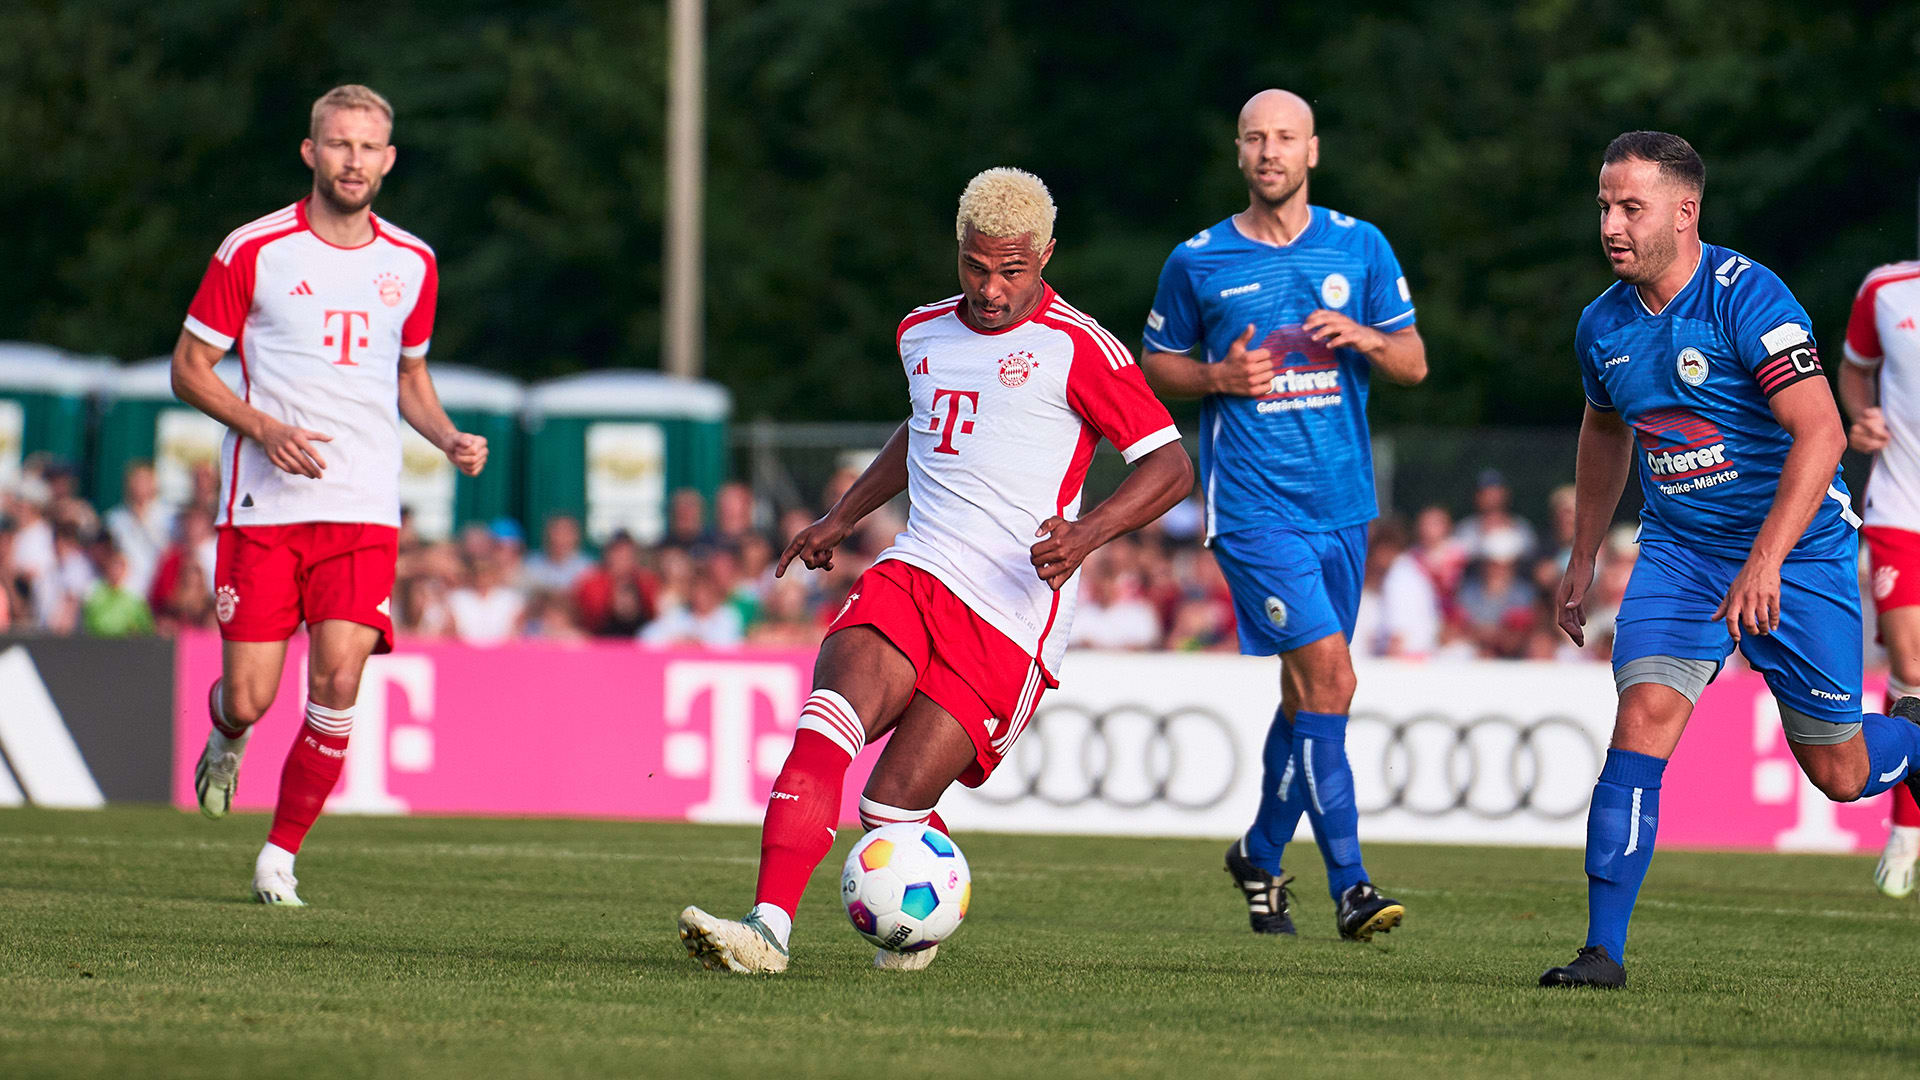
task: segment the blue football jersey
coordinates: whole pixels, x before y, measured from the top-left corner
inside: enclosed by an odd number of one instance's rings
[[[1586,396],[1594,408],[1617,412],[1635,431],[1637,466],[1644,498],[1642,537],[1673,542],[1714,555],[1745,559],[1773,502],[1791,439],[1769,408],[1771,395],[1802,379],[1823,377],[1808,315],[1775,273],[1729,249],[1707,243],[1693,278],[1657,316],[1646,308],[1634,286],[1618,281],[1585,309],[1577,326],[1576,349]],[[1851,557],[1858,524],[1837,468],[1828,495],[1789,559]]]
[[[1271,393],[1259,398],[1213,395],[1201,402],[1200,479],[1206,496],[1208,536],[1279,526],[1309,531],[1332,531],[1369,521],[1378,515],[1366,412],[1371,364],[1359,350],[1330,348],[1311,340],[1301,326],[1313,311],[1325,308],[1389,333],[1415,325],[1408,282],[1385,237],[1372,224],[1315,206],[1308,227],[1285,247],[1254,241],[1241,234],[1231,217],[1183,242],[1166,261],[1144,335],[1147,350],[1181,354],[1204,342],[1206,362],[1219,362],[1249,324],[1256,328],[1248,348],[1271,349],[1274,377]]]

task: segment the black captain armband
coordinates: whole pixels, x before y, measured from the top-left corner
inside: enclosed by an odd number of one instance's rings
[[[1825,377],[1815,343],[1801,331],[1788,336],[1799,339],[1789,344],[1766,341],[1775,335],[1770,334],[1763,338],[1763,344],[1778,345],[1756,370],[1755,377],[1760,389],[1769,399],[1786,388],[1805,379]],[[1797,332],[1799,327],[1790,327]]]

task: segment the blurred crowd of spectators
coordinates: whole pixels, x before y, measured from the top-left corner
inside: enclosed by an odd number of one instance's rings
[[[556,515],[531,539],[510,519],[468,526],[451,540],[429,541],[403,522],[393,609],[397,632],[405,640],[457,640],[484,646],[511,640],[626,639],[657,647],[810,646],[818,643],[860,574],[905,524],[897,504],[872,514],[839,550],[831,570],[773,572],[785,540],[812,520],[812,511],[795,508],[771,520],[746,484],[728,483],[709,506],[700,493],[685,489],[670,496],[663,538],[648,546],[621,532],[590,552],[577,519]],[[1608,659],[1615,616],[1637,553],[1632,526],[1618,526],[1605,541],[1586,606],[1588,646],[1576,649],[1557,628],[1552,597],[1568,558],[1573,526],[1573,487],[1553,491],[1545,532],[1515,513],[1505,480],[1490,469],[1477,477],[1470,515],[1456,522],[1444,506],[1425,506],[1410,521],[1388,514],[1372,526],[1355,646],[1356,655],[1408,658]],[[217,479],[210,467],[194,473],[190,501],[177,511],[160,502],[153,467],[139,462],[128,470],[119,502],[103,514],[79,496],[72,471],[35,458],[5,497],[0,527],[0,631],[80,632],[106,636],[212,629]],[[1085,564],[1072,644],[1098,649],[1235,651],[1235,612],[1223,576],[1201,539],[1202,509],[1190,500],[1151,525],[1094,553]],[[846,470],[822,494],[829,506],[856,475]]]

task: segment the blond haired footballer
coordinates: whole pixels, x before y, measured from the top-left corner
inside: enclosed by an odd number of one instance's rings
[[[679,934],[691,954],[709,969],[749,972],[785,971],[793,917],[809,877],[833,844],[846,771],[866,744],[892,731],[858,806],[863,827],[918,821],[947,831],[934,806],[950,784],[980,785],[1013,745],[1059,671],[1074,611],[1078,567],[1093,549],[1158,517],[1189,491],[1193,472],[1168,413],[1152,394],[1128,350],[1089,317],[1067,304],[1041,278],[1054,249],[1054,202],[1037,176],[1004,167],[976,175],[962,194],[956,222],[962,294],[915,309],[900,325],[895,345],[908,385],[912,415],[828,514],[793,537],[776,572],[798,558],[810,569],[831,568],[834,550],[865,516],[905,490],[912,500],[907,527],[859,580],[822,646],[789,756],[769,795],[754,908],[741,921],[719,919],[693,906],[680,913]],[[1099,439],[1109,440],[1135,468],[1110,498],[1081,515],[1081,488]],[[919,969],[933,961],[929,950],[876,955],[879,968]]]
[[[437,398],[426,364],[437,297],[437,263],[426,243],[371,213],[371,205],[396,158],[391,104],[368,87],[345,84],[316,100],[299,153],[314,177],[308,196],[231,232],[214,254],[192,303],[171,362],[173,388],[180,399],[224,424],[215,610],[223,638],[223,675],[208,691],[211,728],[194,776],[202,814],[217,820],[229,811],[251,728],[275,701],[292,633],[304,622],[310,636],[305,721],[285,764],[268,840],[256,860],[251,895],[265,905],[299,906],[294,859],[342,770],[364,663],[371,653],[391,650],[393,631],[389,608],[397,555],[402,417],[467,475],[478,475],[488,459],[486,439],[457,431]],[[214,371],[230,350],[241,368],[242,392],[236,396]]]

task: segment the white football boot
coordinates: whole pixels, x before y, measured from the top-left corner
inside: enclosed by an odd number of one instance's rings
[[[722,970],[743,973],[781,973],[788,967],[788,950],[780,945],[774,933],[758,918],[751,914],[739,921],[721,919],[690,905],[681,912],[678,922],[679,936],[691,956],[709,970]]]
[[[925,949],[913,952],[899,952],[883,949],[877,950],[873,963],[876,969],[888,971],[915,971],[924,970],[932,963],[938,948],[937,944]]]
[[[259,903],[273,906],[306,907],[295,891],[298,883],[293,874],[293,855],[269,843],[264,847],[257,860],[253,878],[253,899]]]
[[[252,730],[248,728],[237,738],[229,738],[217,728],[210,725],[207,743],[195,771],[195,790],[202,815],[216,821],[229,812],[237,783],[239,769]],[[220,694],[220,684],[217,680],[210,692],[210,696]],[[218,712],[218,702],[210,700],[210,709]]]
[[[1920,827],[1904,826],[1893,826],[1874,874],[1875,883],[1883,894],[1893,898],[1905,898],[1914,892],[1916,885],[1916,862],[1920,860]]]

